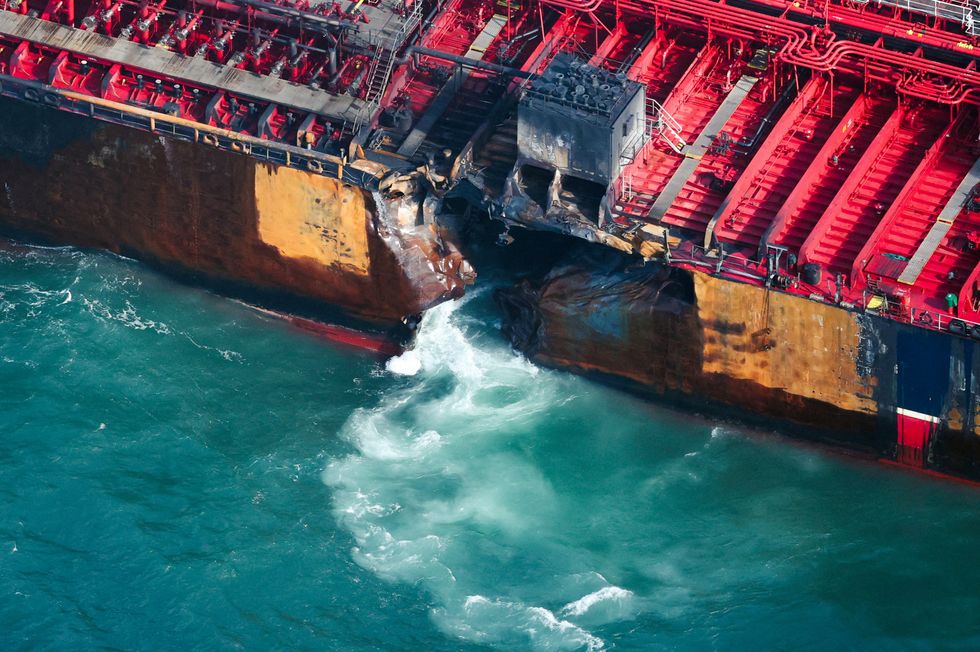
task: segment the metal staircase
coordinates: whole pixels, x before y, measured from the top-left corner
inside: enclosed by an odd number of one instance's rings
[[[638,197],[634,187],[634,172],[633,162],[655,137],[659,137],[675,152],[682,153],[687,144],[683,138],[681,124],[658,102],[652,98],[646,98],[646,107],[645,126],[641,136],[633,142],[626,145],[620,156],[620,174],[609,186],[607,199],[614,215],[623,216],[621,204],[628,204]]]
[[[681,153],[687,145],[681,134],[681,127],[674,117],[669,114],[660,103],[649,97],[647,103],[647,129],[646,140],[650,140],[654,135],[658,135],[669,146],[677,153]]]
[[[365,100],[366,104],[364,108],[357,116],[352,129],[352,133],[356,134],[364,124],[370,120],[380,107],[380,103],[389,83],[398,51],[405,45],[408,38],[421,22],[422,2],[414,2],[410,12],[394,34],[384,37],[380,37],[372,44],[372,48],[378,55],[369,74]]]
[[[680,125],[664,108],[660,103],[650,97],[646,99],[646,121],[642,132],[638,132],[636,137],[624,145],[620,157],[621,168],[626,168],[655,137],[663,139],[666,144],[677,153],[681,153],[687,144],[682,137]]]

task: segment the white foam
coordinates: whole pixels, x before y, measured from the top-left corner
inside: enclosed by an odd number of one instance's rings
[[[538,606],[529,606],[521,602],[502,599],[493,599],[477,594],[467,596],[461,605],[464,618],[448,621],[452,615],[449,609],[440,610],[436,620],[455,633],[480,642],[499,645],[506,642],[512,647],[519,641],[536,649],[547,650],[585,650],[596,652],[605,649],[604,641],[573,623],[559,618],[549,609]]]
[[[123,309],[115,309],[95,299],[82,298],[83,304],[91,315],[105,322],[113,321],[133,330],[143,331],[148,330],[161,335],[169,336],[174,334],[167,324],[143,317],[137,311],[134,305],[127,300]]]
[[[566,620],[560,620],[549,610],[538,607],[532,607],[527,610],[537,622],[544,626],[546,631],[559,634],[561,638],[557,641],[549,641],[548,649],[580,649],[584,646],[589,652],[597,652],[606,648],[602,640],[570,622]],[[529,632],[532,637],[532,641],[540,637],[539,633],[530,627]]]
[[[478,605],[489,604],[489,601],[486,597],[479,595],[472,595],[467,597],[464,603],[464,608],[469,609],[473,607]]]
[[[554,374],[538,370],[499,340],[480,342],[456,311],[467,299],[438,306],[425,315],[413,350],[388,362],[388,372],[412,376],[410,387],[387,394],[376,408],[354,412],[339,434],[355,448],[355,454],[329,462],[321,477],[332,489],[334,517],[353,534],[355,561],[381,577],[422,586],[434,601],[433,619],[441,629],[464,640],[506,648],[527,647],[543,650],[601,650],[604,643],[585,628],[614,620],[627,611],[628,600],[589,568],[567,562],[575,571],[557,578],[549,571],[540,582],[525,576],[521,554],[541,555],[569,561],[582,554],[575,544],[550,533],[549,524],[562,521],[561,502],[544,470],[519,449],[523,442],[533,447],[537,429],[549,415],[549,409],[566,396]],[[567,603],[570,609],[557,615],[547,607]]]
[[[418,353],[413,350],[407,350],[401,355],[390,358],[386,364],[386,369],[392,373],[399,375],[410,376],[416,375],[422,369],[422,363]]]
[[[119,308],[99,299],[82,296],[80,301],[88,313],[103,323],[115,322],[126,328],[138,331],[147,331],[166,337],[178,336],[185,339],[196,348],[212,352],[227,362],[241,363],[245,360],[241,353],[204,344],[198,341],[188,332],[173,329],[168,324],[141,315],[133,301],[125,300],[124,307]],[[105,277],[103,283],[142,283],[139,279],[124,276],[120,282],[120,277]],[[70,289],[54,293],[59,296],[68,295],[61,305],[72,300]]]
[[[604,606],[610,603],[615,603],[616,608],[620,609],[628,606],[634,597],[632,592],[616,586],[606,586],[564,606],[560,613],[566,617],[578,617],[591,613],[599,604]]]
[[[442,440],[441,435],[436,431],[430,430],[425,432],[416,440],[415,445],[416,450],[423,451],[421,450],[436,448],[441,444]]]

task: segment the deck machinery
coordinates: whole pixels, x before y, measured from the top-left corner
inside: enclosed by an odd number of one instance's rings
[[[453,182],[469,181],[510,220],[612,243],[640,234],[674,264],[694,266],[938,329],[980,334],[980,237],[977,37],[976,2],[693,0],[360,0],[349,4],[286,0],[4,0],[0,5],[0,80],[3,94],[189,138],[318,171],[336,158],[373,160],[398,171],[427,158],[453,158]],[[566,165],[542,166],[528,148],[532,140],[561,145]],[[630,106],[629,125],[593,119],[614,105]],[[572,112],[541,132],[539,108],[551,105]],[[598,163],[596,147],[617,149]],[[354,172],[351,181],[371,183]]]
[[[962,0],[353,0],[0,0],[0,94],[220,149],[376,190],[392,177],[423,169],[439,198],[456,193],[510,224],[559,231],[687,268],[935,330],[980,340],[980,72],[977,68],[980,1]]]

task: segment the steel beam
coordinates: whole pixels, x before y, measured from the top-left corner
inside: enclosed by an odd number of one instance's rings
[[[755,200],[754,192],[760,188],[759,184],[765,176],[775,157],[782,156],[781,152],[792,145],[787,143],[786,139],[794,130],[800,117],[819,91],[834,92],[829,82],[822,77],[814,76],[806,83],[790,106],[774,126],[763,143],[758,149],[707,225],[705,235],[704,248],[711,248],[717,230],[717,237],[720,239],[727,235],[734,238],[734,230],[727,227],[726,222],[744,204]]]
[[[958,122],[952,121],[926,152],[898,195],[892,203],[852,264],[851,275],[851,282],[863,281],[865,267],[876,253],[880,242],[894,227],[914,194],[920,180],[936,167],[936,163],[943,151],[944,146],[949,144],[947,139]]]
[[[693,174],[710,147],[732,115],[758,81],[757,77],[746,74],[741,77],[712,116],[705,128],[692,144],[685,147],[683,152],[684,159],[675,171],[651,208],[648,216],[651,221],[658,221],[664,217],[686,183]]]
[[[926,236],[909,261],[898,279],[902,283],[913,286],[929,260],[937,249],[971,197],[974,189],[980,181],[980,158],[978,158],[969,171],[959,184]]]
[[[831,160],[843,142],[847,139],[857,123],[865,112],[871,109],[867,95],[861,95],[854,102],[848,111],[844,114],[799,181],[778,211],[768,229],[763,235],[759,250],[764,252],[771,244],[778,244],[792,225],[790,218],[795,215],[800,206],[809,196],[824,174],[832,164]]]
[[[898,106],[866,149],[850,174],[822,215],[801,248],[799,259],[800,264],[814,262],[813,257],[822,240],[838,220],[841,207],[850,201],[852,196],[861,186],[867,173],[892,140],[906,112],[903,107]]]

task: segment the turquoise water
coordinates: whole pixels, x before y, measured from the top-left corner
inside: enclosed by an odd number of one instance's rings
[[[980,644],[980,494],[977,489],[933,480],[794,443],[773,433],[669,410],[558,372],[538,369],[512,354],[498,334],[486,282],[462,303],[444,306],[426,315],[417,349],[386,365],[369,356],[343,350],[216,295],[173,283],[128,260],[65,249],[25,249],[0,253],[0,649],[161,649],[472,650],[979,648]]]

